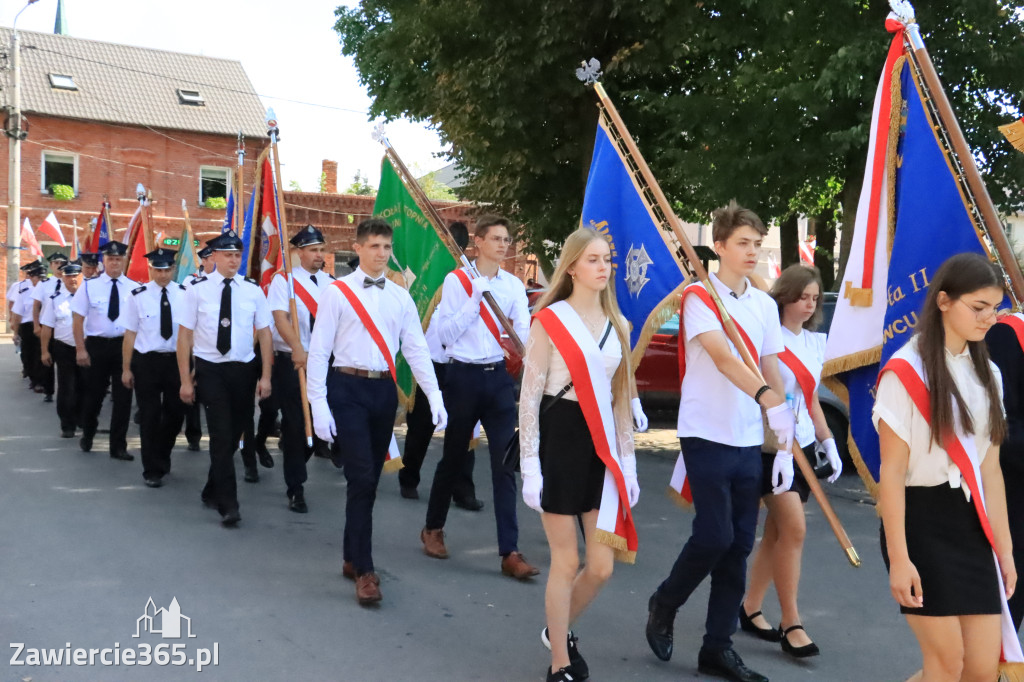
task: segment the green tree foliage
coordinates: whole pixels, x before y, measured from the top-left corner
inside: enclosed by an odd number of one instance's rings
[[[353,182],[343,190],[343,193],[362,196],[376,196],[376,188],[368,184],[368,178],[363,174],[361,170],[357,170],[353,178]]]
[[[596,57],[603,64],[605,85],[656,176],[682,217],[706,221],[709,211],[732,197],[758,211],[766,220],[782,221],[794,212],[808,213],[824,233],[838,221],[851,228],[866,158],[870,111],[889,40],[883,25],[889,6],[881,0],[692,0],[683,4],[672,0],[495,3],[478,0],[439,0],[429,3],[364,0],[354,8],[338,8],[335,29],[374,101],[370,116],[405,117],[433,123],[468,176],[465,197],[490,202],[526,224],[525,236],[534,251],[543,251],[544,239],[557,242],[577,225],[596,124],[595,96],[575,79],[573,71],[582,58]],[[1024,65],[1024,33],[1017,8],[997,0],[935,0],[917,7],[924,37],[966,136],[976,151],[992,195],[1003,211],[1017,210],[1024,201],[1024,158],[1001,139],[996,126],[1020,114]]]

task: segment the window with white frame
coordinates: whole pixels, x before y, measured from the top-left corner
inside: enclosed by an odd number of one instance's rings
[[[78,160],[77,155],[64,152],[43,151],[42,155],[41,192],[53,194],[53,185],[71,186],[76,196],[78,193]]]
[[[204,206],[209,199],[226,199],[231,181],[231,170],[226,168],[207,166],[201,166],[200,171],[199,203]]]

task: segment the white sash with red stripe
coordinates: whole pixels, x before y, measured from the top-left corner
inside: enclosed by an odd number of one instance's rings
[[[536,316],[565,362],[598,456],[605,465],[606,469],[597,524],[597,540],[612,547],[618,560],[634,563],[638,544],[617,446],[611,387],[606,374],[604,353],[575,310],[566,301],[559,301],[540,311]]]
[[[993,544],[993,536],[985,507],[984,486],[980,468],[980,459],[974,439],[963,433],[959,410],[953,407],[955,433],[942,435],[943,448],[961,472],[961,485],[966,485],[984,531],[989,542]],[[895,357],[887,363],[878,377],[891,370],[907,391],[921,415],[930,423],[930,400],[921,357],[917,352],[911,352],[902,357]],[[1001,618],[1002,642],[1002,662],[1024,663],[1024,654],[1010,615],[998,559],[993,548],[993,552],[1002,605]]]

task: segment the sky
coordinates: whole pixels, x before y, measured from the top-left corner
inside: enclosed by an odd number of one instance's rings
[[[337,0],[177,0],[168,3],[149,0],[64,0],[68,34],[77,37],[231,59],[240,61],[265,106],[275,109],[281,132],[280,151],[285,185],[295,180],[305,191],[318,191],[322,158],[338,161],[339,190],[348,185],[358,170],[376,187],[383,148],[370,137],[375,122],[367,119],[371,100],[360,83],[352,60],[341,55],[338,36],[333,29],[337,4],[355,5]],[[414,172],[429,172],[447,164],[435,155],[445,150],[439,137],[424,124],[401,120],[387,124],[386,131],[391,143]],[[52,33],[58,0],[40,0],[20,14],[18,29]],[[26,0],[0,0],[0,23],[9,27]]]

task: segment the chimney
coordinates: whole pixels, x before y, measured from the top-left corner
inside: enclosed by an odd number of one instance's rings
[[[323,180],[321,189],[322,193],[338,194],[337,184],[338,162],[324,159],[322,162],[322,168]]]

